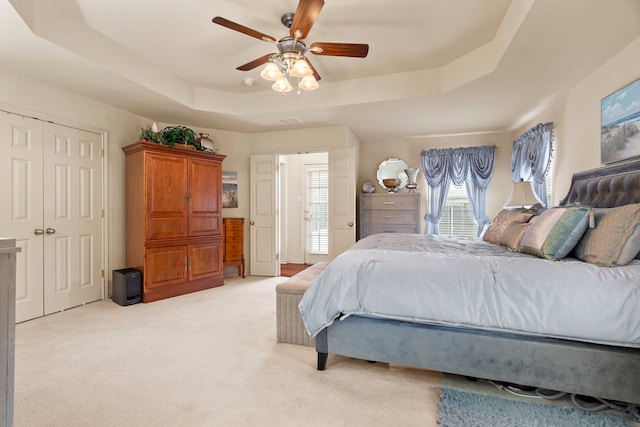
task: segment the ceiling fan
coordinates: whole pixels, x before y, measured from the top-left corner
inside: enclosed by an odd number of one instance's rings
[[[289,78],[299,78],[298,89],[315,90],[321,77],[306,56],[308,52],[318,55],[352,57],[364,58],[368,55],[369,44],[314,42],[308,47],[304,41],[316,20],[324,4],[324,0],[300,0],[296,12],[284,14],[281,18],[281,23],[289,29],[290,35],[277,40],[273,37],[218,16],[212,19],[212,22],[269,43],[275,43],[278,52],[268,54],[237,67],[236,70],[248,71],[267,63],[260,75],[267,80],[274,81],[272,88],[277,91],[284,93],[292,90]]]

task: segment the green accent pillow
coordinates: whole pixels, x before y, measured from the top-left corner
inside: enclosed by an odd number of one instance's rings
[[[588,226],[588,214],[592,208],[585,206],[569,206],[565,207],[555,207],[542,212],[530,225],[524,234],[520,243],[519,252],[530,254],[542,258],[557,260],[566,257],[579,241]]]
[[[625,265],[640,253],[640,204],[632,204],[613,208],[594,209],[596,228],[588,229],[575,248],[573,254],[577,258],[589,263],[602,266]]]

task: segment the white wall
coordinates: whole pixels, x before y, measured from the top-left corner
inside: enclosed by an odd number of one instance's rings
[[[38,81],[30,79],[7,70],[0,69],[0,81],[2,82],[0,94],[0,109],[52,121],[63,125],[72,126],[103,134],[107,137],[105,155],[107,159],[107,189],[106,193],[107,205],[107,262],[105,272],[110,282],[111,270],[125,267],[125,196],[124,155],[121,148],[138,140],[140,128],[149,124],[150,120],[72,93]]]
[[[637,39],[613,58],[553,102],[526,125],[514,132],[447,137],[406,139],[383,142],[358,142],[349,129],[343,126],[338,126],[249,134],[194,128],[195,132],[208,132],[221,153],[228,155],[223,164],[223,170],[238,171],[239,208],[223,209],[223,216],[249,217],[249,158],[251,154],[279,153],[284,154],[325,151],[336,148],[356,147],[359,155],[358,188],[367,180],[375,182],[378,163],[389,157],[400,157],[411,167],[420,166],[420,151],[431,148],[494,144],[498,146],[495,169],[487,199],[488,216],[494,216],[500,209],[510,190],[509,160],[512,140],[538,122],[555,122],[556,143],[554,153],[554,204],[566,194],[572,172],[600,167],[600,99],[640,77],[640,39]],[[106,134],[107,142],[107,180],[108,271],[125,266],[124,156],[120,148],[136,141],[141,128],[153,121],[23,76],[6,69],[0,69],[0,108]],[[424,194],[425,186],[423,180],[419,178],[420,192]],[[426,202],[423,203],[422,214],[426,213]],[[249,253],[248,240],[245,252]]]
[[[600,159],[600,108],[602,99],[624,86],[640,78],[640,38],[638,38],[610,60],[554,101],[529,123],[517,131],[518,135],[540,122],[554,121],[555,127],[555,146],[553,156],[553,173],[552,177],[554,184],[553,203],[556,204],[567,194],[572,174],[579,171],[592,169],[602,166]]]
[[[514,137],[514,132],[502,132],[453,136],[429,137],[405,139],[381,142],[362,142],[360,148],[358,180],[359,184],[358,188],[359,192],[364,182],[369,181],[373,182],[377,192],[386,192],[377,182],[377,171],[380,163],[390,157],[396,157],[405,161],[409,167],[422,169],[421,162],[421,151],[433,148],[448,148],[489,145],[497,145],[493,174],[490,187],[487,191],[487,214],[491,219],[501,210],[510,193],[511,185],[510,159]],[[424,232],[426,227],[424,217],[427,212],[427,186],[421,171],[418,177],[418,191],[421,195],[421,231]]]

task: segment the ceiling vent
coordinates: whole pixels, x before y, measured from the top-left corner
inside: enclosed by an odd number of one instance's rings
[[[276,122],[282,126],[289,126],[300,125],[304,123],[302,120],[296,117],[289,117],[285,118],[281,118],[275,119]]]

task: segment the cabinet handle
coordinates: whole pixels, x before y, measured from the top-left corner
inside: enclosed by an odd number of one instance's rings
[[[52,234],[56,233],[56,230],[53,228],[46,228],[45,232],[49,235]]]
[[[40,228],[36,228],[34,231],[35,236],[36,235],[40,235],[44,234],[44,230]]]
[[[393,205],[397,203],[394,201],[383,201],[383,204],[386,205]]]
[[[393,219],[396,217],[394,216],[385,216],[384,219]]]
[[[349,227],[353,227],[354,223],[353,222],[349,222],[348,225]]]

